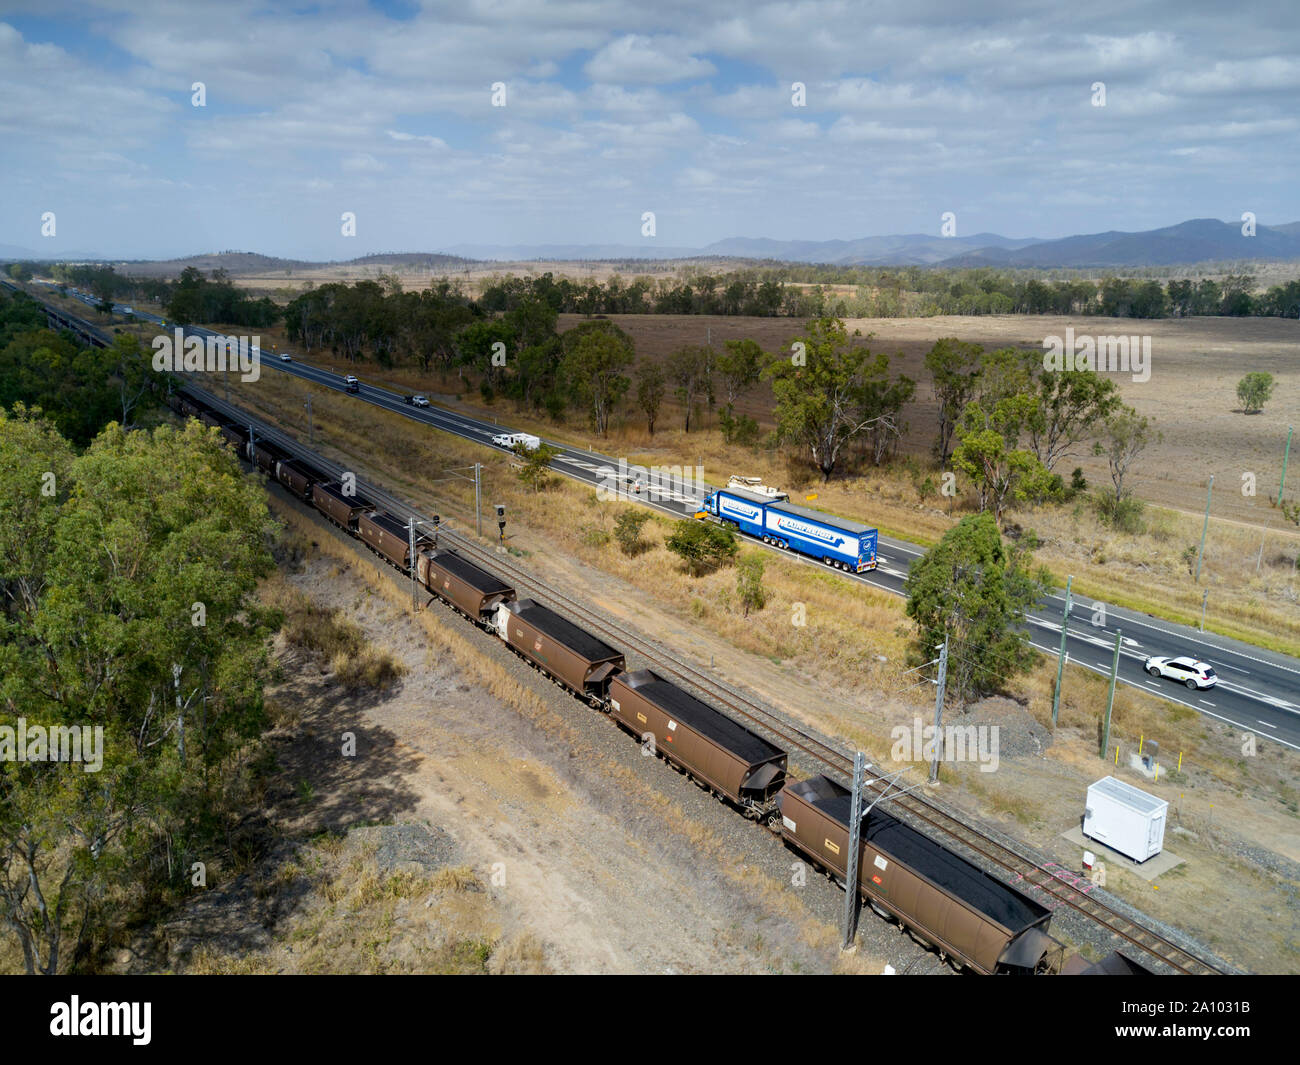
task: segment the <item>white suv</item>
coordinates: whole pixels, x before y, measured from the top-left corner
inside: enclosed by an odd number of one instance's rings
[[[1177,680],[1185,684],[1191,690],[1207,689],[1216,685],[1218,680],[1215,670],[1208,664],[1186,656],[1173,658],[1161,656],[1152,656],[1145,661],[1144,668],[1152,677],[1164,677]]]

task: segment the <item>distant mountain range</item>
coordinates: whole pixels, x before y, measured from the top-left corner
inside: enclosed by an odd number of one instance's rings
[[[389,253],[362,257],[338,265],[383,265],[443,271],[478,261],[516,262],[541,261],[615,261],[705,259],[767,260],[852,266],[908,266],[1115,269],[1251,260],[1300,260],[1300,222],[1271,226],[1257,225],[1254,236],[1243,236],[1241,223],[1199,218],[1168,227],[1138,232],[1113,231],[1055,239],[1009,238],[991,233],[946,238],[921,233],[818,241],[797,241],[736,237],[697,248],[653,244],[547,244],[515,246],[460,244],[436,253]],[[323,264],[237,252],[223,252],[160,262],[128,264],[130,273],[168,273],[192,264],[206,271],[222,266],[234,274],[256,274],[308,268]],[[27,248],[0,244],[0,259],[41,259],[42,254]],[[64,252],[59,258],[82,260],[105,258]]]
[[[724,257],[852,266],[936,265],[958,267],[991,266],[1037,268],[1116,268],[1259,259],[1300,260],[1300,222],[1274,226],[1257,226],[1255,236],[1243,236],[1240,223],[1200,218],[1160,229],[1137,232],[1114,231],[1056,239],[1010,238],[991,233],[947,238],[924,234],[866,237],[852,240],[786,241],[763,238],[729,238],[697,249],[649,245],[525,245],[513,246],[457,245],[448,252],[474,259],[499,261],[717,258]]]
[[[1141,232],[1110,231],[1105,233],[1074,236],[1015,248],[986,247],[941,261],[944,266],[965,267],[972,266],[1110,268],[1169,265],[1232,260],[1300,260],[1300,222],[1276,226],[1256,226],[1255,236],[1243,236],[1241,223],[1227,223],[1212,219],[1196,219],[1172,226]]]

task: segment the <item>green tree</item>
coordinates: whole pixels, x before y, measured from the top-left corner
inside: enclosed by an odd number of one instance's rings
[[[767,602],[767,594],[763,582],[765,564],[763,556],[760,552],[752,551],[740,555],[737,565],[737,595],[744,609],[744,616],[748,617],[751,611],[761,611]]]
[[[1264,372],[1250,372],[1237,383],[1236,394],[1243,407],[1244,413],[1248,414],[1260,412],[1273,394],[1275,382],[1271,374]]]
[[[647,360],[638,367],[636,394],[636,405],[646,417],[648,432],[652,436],[666,389],[666,379],[663,371],[657,363]]]
[[[933,662],[946,636],[949,642],[947,683],[949,689],[960,701],[995,690],[1031,665],[1035,656],[1024,627],[1025,616],[1043,592],[1048,576],[1044,569],[1031,574],[1025,554],[1006,545],[991,514],[967,515],[943,536],[942,541],[911,565],[905,584],[906,612],[915,622],[918,630],[915,651],[921,662]]]
[[[677,349],[668,355],[666,376],[675,386],[675,394],[682,404],[684,413],[684,431],[689,432],[694,407],[699,397],[711,391],[711,371],[713,352],[708,347],[687,345]]]
[[[862,416],[867,386],[885,376],[889,359],[882,353],[874,357],[866,347],[853,342],[861,333],[855,330],[851,339],[842,320],[822,317],[809,322],[805,335],[796,339],[795,344],[802,345],[802,357],[798,349],[789,357],[775,358],[763,373],[772,380],[778,435],[805,448],[826,482],[838,466],[842,450],[851,439],[874,423],[874,419]]]
[[[940,338],[925,356],[925,364],[931,374],[935,398],[938,406],[939,426],[935,447],[935,451],[941,466],[947,464],[951,451],[953,437],[958,420],[973,395],[983,350],[980,345],[960,341],[956,338]]]
[[[1017,446],[1020,430],[1036,402],[1031,394],[1004,396],[988,411],[976,400],[968,404],[957,427],[958,444],[952,455],[953,465],[975,484],[981,512],[991,510],[996,523],[1000,528],[1005,507],[1011,502],[1045,498],[1059,491],[1058,484],[1032,451]]]
[[[734,407],[737,400],[758,382],[767,357],[756,340],[747,339],[729,340],[724,343],[724,351],[718,356],[717,365],[724,387],[724,410],[728,416],[734,415]]]
[[[1039,460],[1050,472],[1061,459],[1076,453],[1074,448],[1120,407],[1121,401],[1114,381],[1092,370],[1055,371],[1045,370],[1036,379],[1037,403],[1027,418],[1029,441]]]
[[[8,519],[0,530],[1,585],[8,591],[0,617],[0,702],[10,720],[21,713],[30,726],[103,728],[102,763],[95,768],[65,761],[0,761],[0,926],[16,937],[28,972],[57,973],[85,963],[120,923],[131,900],[154,892],[169,873],[151,860],[160,850],[171,855],[175,887],[198,853],[209,854],[229,828],[224,800],[237,786],[231,758],[265,728],[261,698],[274,619],[255,601],[255,588],[272,566],[267,544],[273,530],[262,491],[207,428],[192,420],[183,431],[125,432],[113,423],[77,458],[47,425],[20,412],[0,418],[0,490]],[[54,495],[44,494],[40,468],[54,473]]]
[[[651,516],[649,512],[638,508],[627,507],[615,519],[614,536],[624,554],[635,557],[644,549],[645,543],[641,538],[642,529]]]
[[[730,530],[715,524],[689,519],[685,519],[677,522],[665,545],[671,551],[683,559],[692,575],[698,577],[719,568],[736,556],[738,549],[736,538]]]
[[[1152,444],[1161,440],[1163,436],[1154,427],[1150,419],[1125,406],[1111,415],[1103,424],[1100,440],[1094,444],[1094,454],[1107,457],[1114,491],[1109,504],[1102,513],[1120,514],[1124,502],[1132,490],[1125,487],[1125,480],[1138,456]]]
[[[602,436],[607,433],[611,416],[630,386],[630,380],[623,372],[634,361],[635,349],[632,339],[608,319],[581,323],[563,335],[565,353],[561,372],[577,402],[588,408],[596,432]]]
[[[520,481],[538,493],[551,484],[550,464],[560,452],[559,449],[543,442],[531,449],[522,441],[511,448],[522,461],[522,465],[517,474]]]

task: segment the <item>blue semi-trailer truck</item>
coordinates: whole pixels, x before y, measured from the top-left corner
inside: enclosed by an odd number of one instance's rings
[[[792,504],[785,493],[765,494],[729,487],[716,490],[705,499],[697,516],[716,521],[781,548],[794,551],[850,572],[865,572],[877,568],[878,530],[862,523]]]

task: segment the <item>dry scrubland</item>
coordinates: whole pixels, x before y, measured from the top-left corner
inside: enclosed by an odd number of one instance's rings
[[[408,420],[357,403],[349,397],[270,373],[255,385],[231,385],[240,402],[305,438],[304,395],[314,395],[318,446],[343,463],[473,533],[473,486],[431,482],[443,468],[484,461],[486,503],[505,502],[509,509],[510,546],[537,575],[635,626],[790,714],[883,760],[890,758],[890,728],[933,713],[929,688],[907,690],[916,677],[904,675],[911,629],[898,598],[849,584],[827,571],[778,556],[765,556],[769,604],[746,619],[736,600],[734,570],[692,581],[661,545],[670,525],[656,516],[645,529],[646,551],[630,560],[609,537],[619,503],[598,503],[592,491],[558,478],[548,491],[536,495],[513,478],[508,458],[434,432],[416,431]],[[1265,971],[1300,970],[1292,913],[1300,847],[1293,756],[1266,742],[1248,760],[1234,731],[1188,710],[1122,687],[1117,691],[1112,736],[1128,757],[1141,737],[1158,740],[1169,764],[1155,785],[1121,767],[1120,774],[1172,801],[1170,846],[1190,864],[1154,888],[1115,869],[1110,885],[1144,908],[1189,930],[1239,965]],[[947,796],[1030,840],[1073,868],[1079,856],[1057,836],[1078,821],[1086,785],[1111,769],[1096,756],[1097,727],[1107,695],[1104,680],[1078,668],[1069,670],[1057,736],[1047,731],[1055,666],[1044,660],[1031,674],[1010,684],[1008,697],[979,703],[968,720],[1000,724],[1009,745],[997,774],[945,767],[944,780],[960,789]],[[946,527],[947,515],[904,502],[901,489],[894,508],[932,522],[936,536]],[[1235,909],[1231,928],[1222,920],[1224,875],[1231,875]],[[806,607],[807,626],[792,625],[795,603]],[[1183,773],[1169,773],[1181,750]]]

